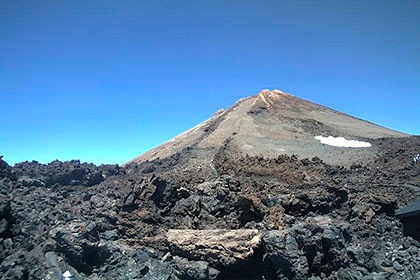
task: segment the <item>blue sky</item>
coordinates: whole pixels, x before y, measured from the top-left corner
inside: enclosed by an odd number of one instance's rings
[[[390,128],[416,135],[420,132],[420,1],[228,1],[210,0],[173,1],[43,0],[0,0],[0,154],[11,164],[26,160],[36,160],[45,163],[55,159],[65,160],[76,159],[97,163],[123,163],[208,118],[220,108],[227,108],[240,98],[252,95],[265,88],[276,88]]]

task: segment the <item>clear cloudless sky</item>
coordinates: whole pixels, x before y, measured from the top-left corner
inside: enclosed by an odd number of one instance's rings
[[[300,97],[408,134],[420,135],[420,1],[358,0],[349,1],[215,0],[146,1],[136,0],[0,0],[0,153],[9,164],[27,160],[35,160],[44,163],[57,159],[62,160],[79,159],[84,162],[121,164],[207,119],[220,108],[228,108],[240,98],[256,94],[261,90],[277,88]]]

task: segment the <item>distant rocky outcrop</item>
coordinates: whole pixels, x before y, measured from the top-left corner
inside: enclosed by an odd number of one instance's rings
[[[63,162],[56,160],[48,164],[40,164],[36,161],[19,163],[14,166],[12,170],[14,175],[17,176],[22,184],[27,186],[34,185],[50,187],[56,185],[60,185],[62,186],[67,185],[74,186],[78,185],[85,186],[91,186],[100,183],[107,177],[120,174],[121,171],[119,165],[106,165],[96,166],[93,164],[82,163],[78,160]]]

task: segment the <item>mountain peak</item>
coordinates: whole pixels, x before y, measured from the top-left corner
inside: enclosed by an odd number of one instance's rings
[[[286,95],[287,94],[277,89],[271,90],[265,89],[260,92],[257,95],[253,103],[254,105],[259,103],[260,102],[267,105],[269,108],[273,106],[274,103],[280,99],[282,95]]]
[[[287,93],[277,89],[269,90],[270,89],[265,89],[261,91],[256,95],[259,98],[269,98],[278,99],[282,97],[283,96],[291,96],[291,95]]]
[[[282,95],[286,95],[288,94],[278,89],[268,90],[270,89],[264,89],[257,94],[259,95],[277,95],[275,96]]]
[[[247,155],[275,158],[282,154],[297,155],[302,158],[318,157],[330,164],[350,165],[373,159],[376,154],[375,147],[367,148],[349,148],[333,146],[320,142],[318,136],[327,137],[332,136],[340,139],[344,138],[350,141],[367,141],[385,137],[402,137],[406,135],[342,113],[318,104],[297,97],[276,89],[272,90],[264,89],[256,95],[241,99],[228,109],[219,112],[209,119],[160,146],[136,158],[133,162],[141,162],[146,160],[161,159],[180,153],[185,157],[185,164],[193,168],[208,168],[209,163],[223,146],[226,153],[231,153],[233,157],[239,157]]]

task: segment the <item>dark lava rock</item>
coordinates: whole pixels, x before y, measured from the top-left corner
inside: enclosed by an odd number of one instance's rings
[[[263,239],[265,251],[265,261],[270,275],[274,277],[292,279],[307,279],[313,275],[327,277],[340,268],[349,266],[350,259],[346,251],[346,245],[351,242],[348,224],[338,223],[330,218],[325,216],[316,216],[318,217],[309,218],[303,222],[295,225],[287,230],[281,231],[270,231],[265,235]]]
[[[11,215],[11,212],[10,199],[5,195],[0,194],[0,238],[6,238],[11,237],[10,228],[11,224],[13,223]]]
[[[0,179],[4,179],[7,178],[12,180],[15,179],[13,174],[12,173],[11,167],[2,159],[2,156],[0,156]]]
[[[96,166],[75,161],[41,164],[34,162],[21,163],[11,167],[0,159],[0,279],[57,279],[67,269],[81,279],[291,279],[420,279],[420,243],[409,236],[404,236],[401,222],[394,217],[395,211],[417,199],[420,171],[403,159],[419,147],[420,137],[399,139],[378,139],[374,144],[381,148],[375,161],[347,167],[329,165],[316,158],[303,160],[295,156],[281,155],[275,158],[251,157],[234,157],[222,148],[211,164],[215,168],[209,173],[202,173],[200,167],[189,169],[178,164],[192,158],[188,149],[168,158],[121,167],[109,165]],[[248,238],[241,238],[240,231],[256,234]],[[236,238],[222,238],[224,233],[236,233]]]
[[[174,256],[171,261],[171,265],[175,268],[176,273],[180,279],[212,280],[216,279],[221,272],[210,266],[208,262],[202,261],[192,261],[182,257]]]
[[[81,163],[77,160],[62,162],[57,160],[47,164],[40,164],[36,161],[28,162],[23,162],[15,165],[12,170],[14,175],[21,179],[22,185],[29,186],[33,185],[38,186],[46,185],[44,186],[49,187],[58,184],[63,186],[66,185],[70,185],[74,186],[78,185],[85,186],[90,186],[98,184],[104,180],[107,177],[120,174],[123,171],[116,165],[106,165],[96,166],[93,164]]]
[[[109,249],[107,247],[103,242],[99,242],[99,238],[96,226],[94,223],[78,222],[71,222],[64,226],[61,226],[50,230],[50,235],[57,245],[57,251],[64,255],[68,263],[79,271],[88,274],[92,273],[93,269],[102,265],[110,255]]]

